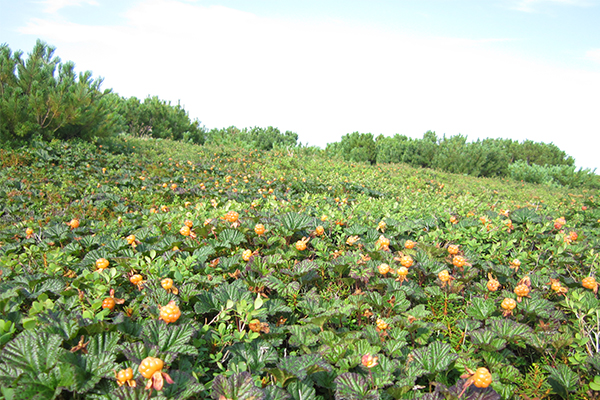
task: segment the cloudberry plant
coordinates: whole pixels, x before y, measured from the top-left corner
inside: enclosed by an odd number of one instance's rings
[[[99,270],[103,270],[105,269],[109,266],[109,262],[107,259],[103,258],[98,258],[100,259],[97,259],[95,264],[97,269]]]
[[[390,272],[390,267],[388,264],[384,263],[383,263],[378,266],[378,270],[380,274],[385,275],[389,272]]]
[[[500,286],[500,284],[498,280],[494,279],[489,279],[487,283],[487,289],[492,292],[497,291]]]
[[[228,211],[224,217],[224,219],[231,223],[236,223],[234,222],[238,221],[239,215],[237,212],[233,211]]]
[[[410,267],[414,264],[414,261],[411,256],[407,255],[400,257],[400,262],[402,266],[409,268]]]
[[[466,261],[464,257],[459,255],[455,255],[452,260],[452,263],[455,267],[460,268],[464,267],[464,266],[466,263]]]
[[[501,304],[501,308],[505,310],[503,313],[503,316],[507,316],[512,314],[512,312],[516,307],[517,303],[514,299],[510,298],[504,298]]]
[[[265,226],[262,224],[256,224],[254,228],[255,233],[260,236],[261,234],[262,236],[265,232]]]
[[[116,377],[118,385],[121,386],[127,383],[129,386],[134,387],[136,386],[136,382],[133,379],[133,372],[132,368],[128,368],[119,371],[116,373]]]
[[[173,323],[177,321],[181,315],[181,311],[173,300],[166,305],[160,308],[160,315],[159,319],[161,319],[167,323]]]
[[[140,373],[143,377],[147,379],[151,379],[154,374],[161,371],[164,365],[164,363],[161,359],[153,357],[147,357],[141,362],[138,369]]]
[[[116,304],[116,303],[115,299],[111,297],[108,297],[104,299],[102,303],[102,308],[105,309],[113,310]]]
[[[489,386],[491,384],[492,380],[492,376],[488,369],[483,367],[482,368],[478,368],[472,378],[473,379],[473,383],[476,387],[481,388],[485,388]]]
[[[592,276],[588,276],[582,280],[582,286],[587,289],[593,290],[595,294],[598,290],[598,284],[594,277]]]

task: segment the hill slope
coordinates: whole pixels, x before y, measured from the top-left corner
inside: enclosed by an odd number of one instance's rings
[[[415,398],[435,389],[427,398],[443,398],[444,389],[458,393],[466,387],[460,376],[484,366],[492,373],[490,389],[466,388],[466,397],[556,396],[589,399],[600,358],[592,341],[596,332],[597,284],[590,278],[582,288],[581,280],[597,272],[599,210],[594,193],[450,174],[398,165],[371,166],[328,159],[315,149],[296,149],[291,153],[255,151],[126,137],[107,139],[96,144],[73,142],[37,143],[26,149],[0,152],[0,250],[1,290],[0,385],[22,399],[42,392],[44,398],[134,398],[146,390],[137,366],[148,356],[162,358],[174,383],[165,383],[161,393],[168,398],[300,398]],[[115,378],[113,372],[132,367],[136,389]]]

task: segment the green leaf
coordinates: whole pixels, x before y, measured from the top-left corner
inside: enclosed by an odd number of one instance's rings
[[[303,229],[307,228],[313,224],[314,218],[304,214],[300,214],[292,212],[289,212],[278,217],[280,225],[282,228],[292,233],[292,234]]]
[[[142,338],[157,346],[160,352],[179,353],[179,354],[194,355],[198,353],[196,348],[188,344],[193,335],[196,331],[190,323],[179,325],[170,324],[166,325],[161,321],[154,320],[148,322],[145,326],[142,333]]]
[[[495,312],[496,308],[495,304],[493,299],[485,299],[478,297],[474,297],[471,301],[471,305],[466,308],[466,313],[470,316],[476,319],[481,320],[486,320]]]
[[[500,320],[496,320],[490,321],[486,329],[488,329],[495,333],[497,336],[509,341],[519,338],[520,339],[524,339],[528,337],[534,331],[526,325],[517,322],[509,319],[502,319]]]
[[[577,373],[573,372],[567,365],[560,363],[555,367],[546,366],[545,369],[549,372],[548,381],[556,393],[563,397],[567,397],[569,392],[575,391],[579,380]]]
[[[34,375],[49,371],[56,365],[59,355],[65,350],[60,347],[62,340],[60,336],[46,333],[38,333],[30,331],[24,331],[19,335],[6,345],[0,354],[0,361],[17,369],[23,373],[28,373]]]
[[[437,341],[429,344],[427,347],[418,349],[413,352],[414,363],[419,366],[429,374],[434,374],[438,372],[447,370],[452,363],[459,357],[449,344]]]
[[[506,345],[506,340],[497,337],[493,331],[485,329],[482,329],[471,332],[469,335],[473,344],[479,347],[483,350],[492,352],[502,350]]]
[[[291,395],[281,388],[273,385],[270,385],[263,388],[264,396],[265,396],[263,400],[287,400],[291,399]]]
[[[262,398],[262,391],[254,385],[254,381],[251,374],[247,372],[241,372],[243,373],[233,375],[228,378],[222,375],[218,375],[214,380],[212,385],[211,396],[214,400],[219,400],[223,398],[234,400],[257,400]]]
[[[293,399],[298,400],[316,400],[316,393],[314,387],[310,386],[303,382],[296,381],[290,383],[287,388],[288,393],[290,394]]]
[[[374,400],[379,399],[379,395],[376,389],[371,389],[369,383],[366,378],[356,373],[347,372],[340,375],[335,379],[336,389],[335,396],[336,400]]]

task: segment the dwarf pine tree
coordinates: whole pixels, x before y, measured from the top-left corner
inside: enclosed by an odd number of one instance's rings
[[[113,112],[115,97],[110,95],[110,90],[100,91],[101,79],[93,80],[90,71],[76,75],[73,62],[61,63],[60,58],[54,56],[55,48],[39,40],[26,60],[21,51],[12,52],[6,43],[0,46],[0,140],[14,142],[25,141],[35,138],[41,138],[47,140],[77,138],[88,140],[94,137],[108,136],[118,131],[120,127],[120,116]]]

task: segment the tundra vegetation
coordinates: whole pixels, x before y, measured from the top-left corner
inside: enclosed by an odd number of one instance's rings
[[[296,133],[267,128],[205,130],[181,108],[155,98],[125,99],[105,89],[87,73],[75,76],[72,63],[61,64],[48,45],[39,42],[27,59],[1,46],[0,193],[0,393],[3,399],[475,399],[591,399],[600,397],[600,313],[597,281],[600,217],[596,175],[589,171],[574,171],[572,160],[553,145],[495,140],[467,143],[464,137],[440,138],[428,131],[421,140],[353,133],[324,150],[299,145]],[[511,168],[553,177],[533,184],[513,177]],[[456,153],[483,161],[466,164]],[[397,153],[381,142],[399,143]],[[480,172],[463,170],[477,164]]]

